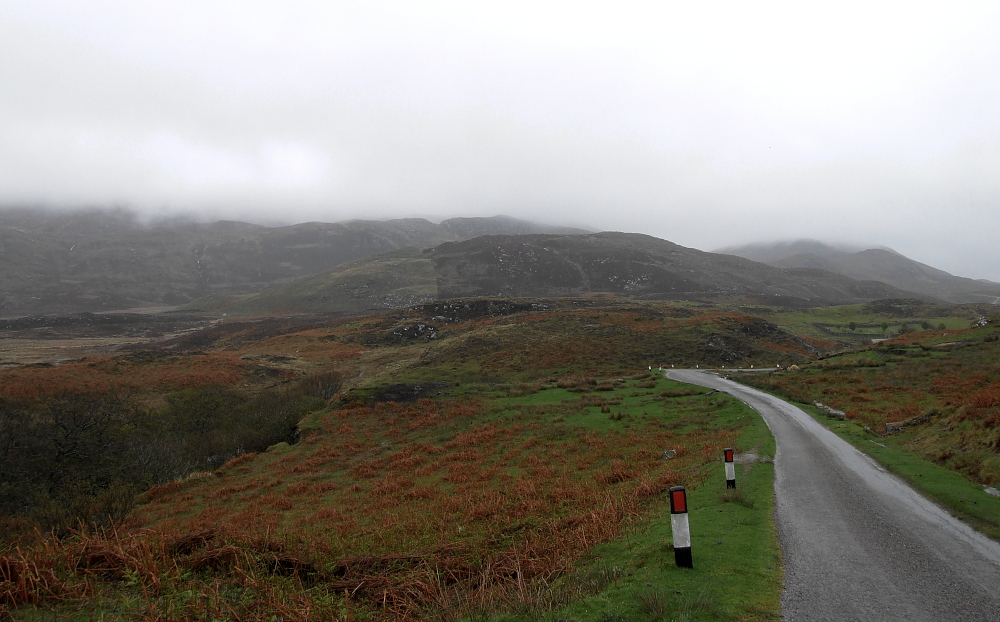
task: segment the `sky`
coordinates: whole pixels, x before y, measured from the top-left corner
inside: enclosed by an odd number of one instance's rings
[[[956,275],[1000,280],[1000,3],[844,2],[379,2],[212,0],[0,0],[0,205],[127,207],[154,218],[181,215],[278,223],[374,218],[510,215],[539,222],[645,233],[704,250],[751,242],[804,238],[885,246]]]

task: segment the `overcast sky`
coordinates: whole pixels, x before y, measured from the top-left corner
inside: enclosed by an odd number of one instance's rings
[[[188,214],[269,222],[505,214],[543,222],[647,233],[706,250],[746,242],[796,238],[878,243],[955,274],[1000,280],[1000,3],[746,2],[448,2],[0,0],[0,204],[123,205],[151,215]]]

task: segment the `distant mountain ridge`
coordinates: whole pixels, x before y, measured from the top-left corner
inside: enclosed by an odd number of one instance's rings
[[[724,249],[729,254],[707,253],[646,235],[610,232],[594,233],[568,227],[541,225],[505,216],[448,219],[436,224],[421,218],[312,223],[273,227],[234,221],[207,223],[167,221],[147,226],[126,210],[50,213],[24,209],[0,209],[0,317],[184,305],[199,301],[194,307],[243,313],[349,311],[396,308],[440,298],[479,296],[552,296],[607,292],[642,298],[699,299],[717,297],[747,297],[776,304],[817,305],[913,297],[935,302],[1000,302],[1000,284],[961,278],[913,261],[888,249],[844,249],[812,241]]]
[[[581,233],[586,231],[567,227],[541,225],[504,216],[488,218],[452,218],[437,224],[418,218],[379,221],[364,220],[271,227],[235,221],[204,223],[174,220],[144,226],[133,213],[123,210],[104,211],[48,212],[26,209],[0,209],[0,316],[96,311],[183,304],[208,295],[251,294],[277,284],[326,271],[343,263],[408,247],[421,249],[486,234],[509,233]]]
[[[532,297],[573,296],[591,293],[610,293],[644,299],[698,300],[722,297],[741,298],[783,305],[812,306],[920,296],[878,282],[857,280],[821,270],[805,268],[784,269],[730,255],[708,253],[643,234],[604,232],[578,235],[494,235],[447,243],[422,251],[401,251],[362,260],[245,298],[198,301],[193,306],[206,310],[243,314],[290,312],[356,312],[418,304],[437,299],[473,297]]]
[[[859,249],[846,249],[814,240],[797,240],[764,244],[755,244],[719,249],[714,252],[733,255],[783,268],[807,268],[820,269],[861,280],[876,280],[895,287],[954,303],[987,302],[1000,303],[1000,283],[959,277],[908,258],[886,247]]]

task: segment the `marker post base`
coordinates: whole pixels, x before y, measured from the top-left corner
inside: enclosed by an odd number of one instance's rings
[[[693,568],[693,560],[690,546],[685,548],[675,548],[674,553],[676,566],[682,568]]]

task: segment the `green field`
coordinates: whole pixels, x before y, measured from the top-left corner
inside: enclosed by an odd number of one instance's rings
[[[761,317],[799,335],[813,338],[845,341],[851,344],[860,340],[889,337],[907,331],[928,328],[952,330],[966,329],[982,316],[977,309],[969,305],[945,306],[926,304],[911,300],[911,304],[886,305],[859,304],[818,307],[801,310],[778,309],[760,306],[743,306],[738,309],[743,312]]]

